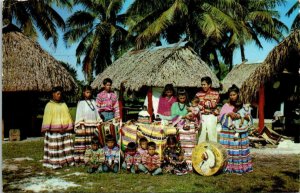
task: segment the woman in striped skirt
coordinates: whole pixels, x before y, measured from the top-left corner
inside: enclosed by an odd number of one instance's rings
[[[62,92],[63,88],[58,86],[52,89],[52,99],[47,104],[45,108],[42,126],[42,133],[45,133],[44,142],[44,151],[43,166],[54,169],[61,168],[64,166],[74,165],[73,148],[72,132],[73,128],[73,122],[66,103],[62,102]]]
[[[241,119],[241,116],[237,113],[238,109],[241,105],[241,102],[239,102],[239,90],[236,85],[232,85],[228,90],[229,98],[229,102],[224,105],[221,110],[219,118],[222,126],[222,129],[220,133],[220,143],[227,149],[228,157],[227,162],[224,168],[224,172],[241,174],[253,171],[252,163],[250,155],[248,133],[248,127],[244,128],[236,128],[233,121]],[[248,114],[243,118],[251,123],[252,123],[252,118]]]
[[[80,165],[84,163],[84,156],[85,150],[91,146],[91,141],[94,136],[96,136],[95,132],[96,132],[97,128],[101,123],[102,121],[99,114],[97,110],[96,103],[94,99],[92,99],[92,90],[91,86],[87,86],[89,85],[83,87],[83,98],[82,100],[78,102],[76,116],[75,124],[75,128],[74,129],[76,134],[75,139],[75,143],[74,147],[75,151],[75,162]]]

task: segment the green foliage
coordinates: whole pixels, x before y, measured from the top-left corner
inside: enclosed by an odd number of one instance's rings
[[[34,39],[38,38],[37,37],[37,29],[41,32],[43,36],[46,40],[52,39],[54,45],[56,48],[58,37],[57,28],[64,29],[65,25],[63,18],[52,8],[54,2],[58,6],[65,7],[66,6],[70,8],[73,5],[68,1],[58,1],[50,0],[52,1],[38,0],[25,1],[11,0],[7,0],[3,2],[3,17],[4,25],[10,24],[14,24],[20,28],[24,34]]]

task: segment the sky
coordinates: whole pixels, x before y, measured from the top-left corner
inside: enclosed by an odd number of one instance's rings
[[[80,80],[84,80],[84,75],[83,75],[81,66],[76,65],[77,61],[75,53],[79,42],[76,43],[69,47],[66,47],[66,45],[63,41],[63,32],[59,29],[59,39],[56,49],[50,41],[46,41],[40,34],[38,40],[43,49],[49,52],[52,56],[58,60],[63,61],[68,63],[77,70],[77,78]],[[248,61],[247,63],[256,63],[264,61],[267,55],[277,44],[275,41],[266,41],[261,38],[261,42],[263,46],[263,49],[258,48],[254,43],[248,43],[245,48],[245,54]],[[290,8],[297,0],[287,0],[287,2],[284,6],[276,7],[280,14],[280,20],[284,23],[290,28],[292,23],[298,12],[296,10],[290,17],[286,17],[285,14]],[[72,13],[67,10],[59,8],[55,8],[62,17],[66,20]],[[241,62],[240,52],[237,48],[234,53],[233,61],[234,65],[242,63]],[[132,2],[134,0],[125,0],[125,4],[121,11],[121,13],[125,12]],[[72,12],[74,12],[81,9],[81,7],[77,6],[73,8]]]

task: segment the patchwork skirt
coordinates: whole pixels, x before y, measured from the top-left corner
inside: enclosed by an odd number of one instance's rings
[[[223,147],[227,149],[228,158],[226,164],[225,162],[224,172],[229,173],[235,173],[240,174],[250,172],[254,171],[253,170],[252,161],[251,161],[249,145],[248,132],[239,133],[239,137],[237,138],[236,139],[234,135],[236,131],[223,127],[223,129],[220,133],[220,142],[223,146]]]
[[[76,128],[75,127],[75,131],[76,137],[75,135],[74,152],[74,158],[76,163],[84,163],[84,156],[86,149],[90,147],[91,145],[91,141],[94,136],[98,136],[96,134],[97,127],[95,126],[88,126],[82,125]]]
[[[70,166],[74,165],[74,161],[73,150],[74,152],[72,134],[68,132],[64,133],[45,132],[44,143],[44,149],[43,166],[46,167],[54,169],[61,168],[64,166]]]

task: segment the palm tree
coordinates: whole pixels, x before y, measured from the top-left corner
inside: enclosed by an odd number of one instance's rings
[[[233,7],[237,8],[238,6],[234,1],[220,0],[213,1],[205,0],[165,0],[167,1],[159,0],[148,1],[146,0],[136,0],[127,11],[128,18],[126,23],[129,27],[129,32],[137,35],[136,44],[137,42],[137,49],[142,48],[148,45],[152,42],[158,41],[162,36],[166,38],[169,43],[173,42],[179,39],[183,36],[186,36],[186,39],[196,44],[200,34],[201,36],[208,37],[213,36],[217,38],[221,38],[222,33],[221,29],[224,24],[228,27],[232,27],[233,32],[239,30],[237,29],[232,18],[223,11],[227,8]]]
[[[139,49],[147,46],[154,42],[159,41],[163,36],[170,43],[177,42],[182,39],[188,40],[196,52],[200,54],[202,58],[219,72],[217,75],[221,75],[220,65],[216,48],[224,38],[226,35],[226,30],[229,30],[237,34],[241,27],[236,22],[228,10],[232,10],[234,9],[241,10],[242,8],[240,4],[234,1],[220,0],[213,1],[205,0],[169,0],[165,1],[159,0],[148,1],[144,0],[136,0],[131,6],[127,12],[127,24],[129,27],[129,33],[136,34],[136,47]]]
[[[279,16],[278,12],[274,11],[276,5],[282,4],[286,0],[262,0],[258,1],[254,0],[245,1],[243,0],[235,1],[219,0],[215,1],[203,0],[169,0],[165,1],[159,0],[154,0],[150,2],[143,0],[136,0],[131,6],[127,12],[128,16],[127,22],[130,33],[137,34],[136,43],[137,48],[142,48],[154,42],[158,41],[161,37],[165,37],[169,43],[173,41],[177,41],[182,37],[190,41],[193,47],[208,64],[215,67],[218,72],[217,77],[221,76],[219,57],[221,56],[226,64],[232,69],[233,51],[240,47],[242,60],[246,59],[244,51],[244,45],[252,40],[261,48],[262,46],[259,37],[269,40],[279,41],[283,37],[282,32],[287,29],[285,25],[278,20]]]
[[[243,9],[241,10],[229,10],[232,12],[231,15],[233,15],[236,22],[240,27],[237,33],[230,30],[226,30],[226,35],[220,45],[219,50],[221,54],[224,59],[225,63],[229,65],[229,70],[232,70],[233,51],[238,48],[240,48],[242,61],[245,61],[246,59],[244,51],[244,45],[249,42],[254,41],[259,48],[263,48],[263,47],[259,38],[260,37],[268,41],[272,41],[274,40],[277,42],[284,38],[283,32],[288,30],[287,26],[279,20],[280,15],[275,9],[277,5],[281,5],[285,3],[285,0],[261,0],[259,1],[255,0],[251,0],[245,1],[241,0],[239,3]]]
[[[296,11],[299,11],[300,7],[300,1],[298,0],[298,2],[296,1],[294,5],[290,8],[286,14],[286,16],[290,17],[290,15]],[[298,13],[294,20],[292,24],[291,29],[300,29],[300,12],[298,12]]]
[[[45,39],[48,40],[51,38],[55,47],[56,47],[58,39],[57,27],[64,29],[65,25],[63,18],[52,8],[53,2],[58,6],[66,6],[71,9],[72,5],[69,1],[65,0],[60,1],[56,0],[32,0],[28,1],[8,0],[3,1],[3,24],[6,25],[13,24],[17,26],[24,34],[34,39],[38,38],[37,37],[37,30],[39,30],[42,34]]]
[[[95,1],[75,0],[75,5],[81,5],[84,9],[76,12],[67,19],[67,30],[64,35],[64,39],[67,45],[80,41],[76,51],[77,63],[80,64],[82,59],[82,65],[88,84],[93,80],[93,72],[99,73],[103,71],[107,66],[111,64],[113,59],[118,57],[120,53],[126,49],[125,39],[127,32],[118,22],[120,18],[118,14],[123,4],[123,0],[101,0]]]

